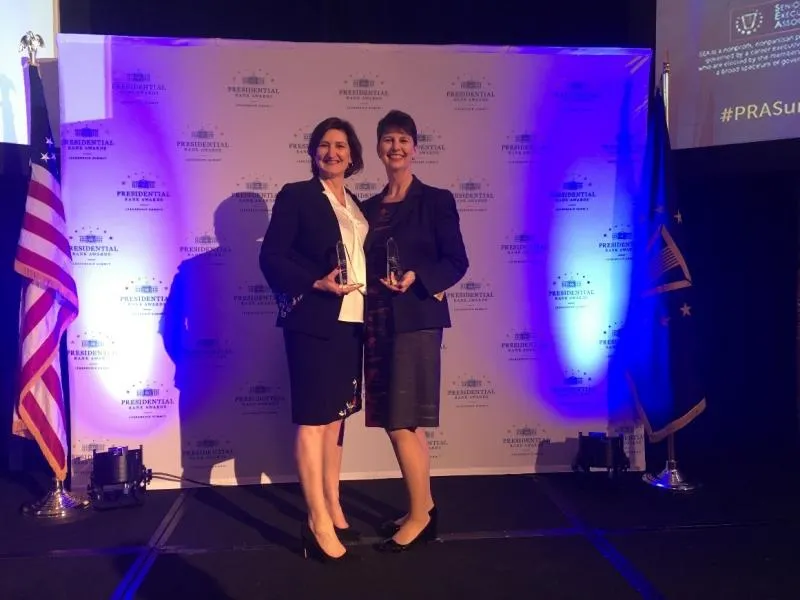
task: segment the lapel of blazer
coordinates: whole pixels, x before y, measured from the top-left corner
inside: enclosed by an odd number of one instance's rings
[[[387,187],[383,187],[385,188],[376,196],[369,199],[369,201],[362,204],[362,210],[368,222],[372,225],[375,221],[381,205],[382,200],[385,195]],[[371,247],[374,241],[374,230],[372,226],[370,226],[365,240],[364,247],[366,253]]]
[[[390,224],[394,230],[402,228],[403,224],[417,211],[422,201],[423,191],[423,186],[419,179],[413,175],[413,179],[406,194],[406,198],[400,202]],[[367,220],[373,223],[377,213],[380,209],[382,198],[385,196],[388,186],[368,205],[367,214]],[[365,243],[365,251],[368,251],[375,239],[370,228]]]
[[[395,228],[400,228],[405,221],[414,213],[418,211],[423,195],[423,189],[422,184],[416,176],[412,176],[413,178],[406,195],[405,199],[401,202],[392,218],[391,225]]]
[[[321,214],[325,214],[325,227],[330,235],[337,239],[341,238],[338,222],[334,209],[331,205],[330,201],[325,193],[325,189],[321,181],[317,178],[312,178],[309,182],[310,198],[316,205]]]

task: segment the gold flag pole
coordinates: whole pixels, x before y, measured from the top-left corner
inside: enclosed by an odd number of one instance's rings
[[[644,482],[655,487],[680,492],[689,492],[694,490],[696,486],[688,482],[678,468],[675,450],[674,431],[667,436],[667,460],[665,468],[656,476],[646,473],[642,477]],[[663,63],[661,79],[662,95],[663,95],[667,130],[669,130],[670,64],[668,60]]]
[[[665,114],[667,130],[669,130],[669,122],[670,118],[669,105],[670,93],[669,95],[671,71],[670,70],[670,64],[668,60],[663,63],[663,67],[661,79],[662,85],[662,93],[664,100],[665,110]]]
[[[38,66],[37,55],[39,49],[45,47],[45,43],[42,36],[31,31],[27,31],[21,38],[18,51],[27,53],[30,66]]]
[[[69,523],[90,513],[86,510],[90,505],[88,500],[74,496],[65,489],[64,482],[57,477],[53,477],[52,488],[40,499],[22,507],[22,514],[27,517],[53,523]],[[46,45],[41,35],[28,31],[22,37],[20,41],[18,51],[27,53],[30,68],[38,68],[37,54],[39,49]]]

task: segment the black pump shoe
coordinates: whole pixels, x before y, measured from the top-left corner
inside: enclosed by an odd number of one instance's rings
[[[324,564],[335,564],[350,563],[358,560],[357,556],[348,551],[338,557],[334,557],[324,552],[306,521],[301,526],[301,541],[303,554],[304,558],[313,558]]]
[[[397,522],[393,520],[382,522],[378,528],[378,533],[385,537],[391,537],[399,530],[400,526]]]
[[[391,537],[398,532],[401,526],[394,520],[390,520],[382,523],[378,528],[378,533],[387,538]],[[435,515],[438,516],[438,511],[436,505],[428,512],[432,519],[433,519]]]
[[[357,530],[351,526],[344,528],[334,527],[336,535],[343,543],[351,542],[352,543],[360,541],[362,536],[361,532]]]
[[[407,551],[415,547],[435,540],[438,536],[438,523],[437,514],[433,508],[429,513],[430,519],[428,523],[418,535],[412,541],[407,544],[400,544],[391,537],[380,542],[374,546],[375,550],[382,553],[399,553]]]

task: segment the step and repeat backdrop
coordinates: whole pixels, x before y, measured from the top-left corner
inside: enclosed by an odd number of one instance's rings
[[[415,173],[426,183],[451,190],[457,201],[471,265],[467,276],[448,293],[454,326],[443,337],[442,427],[427,431],[435,475],[515,473],[570,470],[580,432],[622,433],[634,468],[644,468],[643,437],[624,399],[609,391],[608,365],[627,309],[631,254],[632,206],[645,144],[650,52],[646,50],[392,46],[131,38],[65,35],[58,37],[64,196],[81,305],[80,315],[68,335],[74,477],[78,486],[88,476],[92,451],[120,445],[143,446],[146,466],[174,477],[153,482],[153,488],[192,485],[175,477],[225,485],[295,480],[287,370],[273,296],[258,269],[258,252],[276,194],[284,183],[311,177],[307,141],[315,124],[332,115],[352,121],[365,148],[366,170],[349,180],[350,189],[361,199],[380,192],[386,177],[375,152],[377,121],[391,108],[409,111],[420,128]],[[394,477],[400,475],[384,432],[363,427],[363,413],[348,419],[342,478]]]

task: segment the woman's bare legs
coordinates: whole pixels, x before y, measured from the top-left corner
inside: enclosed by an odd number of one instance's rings
[[[339,488],[345,426],[345,419],[325,425],[323,457],[323,489],[326,507],[334,526],[343,529],[349,527],[340,503]]]
[[[308,524],[323,551],[332,557],[336,558],[345,554],[345,549],[335,533],[333,520],[326,505],[324,482],[325,458],[324,454],[326,433],[333,423],[326,425],[300,425],[297,432],[296,441],[296,457],[299,477],[309,514]]]
[[[404,545],[409,543],[417,537],[430,520],[429,512],[434,506],[430,488],[430,461],[427,443],[424,433],[420,428],[391,430],[388,433],[405,482],[409,498],[409,513],[402,518],[402,523],[398,521],[400,528],[393,538],[398,544]]]
[[[434,507],[434,501],[433,501],[430,489],[430,460],[428,443],[423,429],[418,427],[415,432],[425,458],[428,481],[426,488],[427,490],[427,500],[426,504],[429,506],[429,510]],[[395,520],[395,522],[398,526],[402,526],[402,525],[408,517],[408,513]]]

